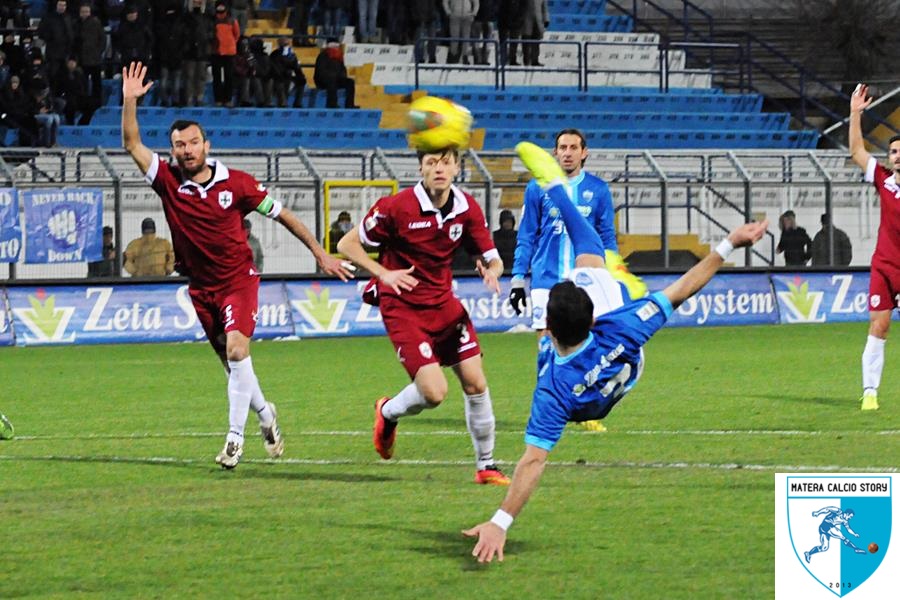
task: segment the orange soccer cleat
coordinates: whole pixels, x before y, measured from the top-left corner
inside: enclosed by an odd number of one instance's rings
[[[489,465],[482,469],[477,471],[475,477],[475,483],[482,485],[487,485],[508,486],[511,481],[496,465]]]
[[[386,419],[382,413],[382,407],[390,398],[384,397],[376,401],[375,406],[375,415],[373,431],[373,442],[376,450],[381,457],[386,460],[392,458],[396,435],[397,422]]]

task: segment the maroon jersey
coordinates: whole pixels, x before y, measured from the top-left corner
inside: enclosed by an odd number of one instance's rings
[[[421,305],[435,305],[453,298],[451,264],[454,253],[462,244],[470,254],[483,256],[487,261],[500,256],[495,248],[482,211],[473,197],[452,186],[449,201],[453,205],[450,213],[445,217],[434,207],[421,182],[412,188],[408,188],[395,195],[381,198],[372,207],[358,228],[362,243],[379,248],[379,262],[390,271],[415,267],[412,274],[420,283],[411,291],[404,292],[401,296],[406,303]],[[378,282],[378,296],[397,296],[392,288]]]
[[[162,161],[155,153],[145,177],[162,200],[163,207],[171,233],[178,271],[189,278],[192,287],[213,290],[224,289],[237,283],[243,284],[250,275],[255,278],[258,274],[253,264],[252,255],[242,223],[243,217],[248,213],[257,209],[267,198],[267,190],[249,174],[236,170],[230,170],[219,161],[209,161],[214,177],[205,187],[185,178],[178,167]]]
[[[874,183],[879,194],[881,207],[879,231],[876,245],[872,260],[873,266],[884,265],[900,268],[900,184],[892,171],[879,164],[875,158],[870,158],[866,171],[866,181]]]

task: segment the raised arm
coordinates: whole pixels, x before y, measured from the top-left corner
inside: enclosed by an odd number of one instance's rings
[[[305,245],[312,253],[319,267],[325,274],[338,276],[343,282],[353,278],[353,270],[352,265],[330,255],[325,251],[302,221],[291,211],[285,207],[280,211],[275,219]]]
[[[410,274],[415,270],[413,266],[403,270],[389,270],[369,256],[362,244],[358,228],[352,228],[338,241],[337,250],[356,264],[368,271],[385,284],[390,286],[397,294],[411,290],[418,284],[418,280]]]
[[[735,248],[750,246],[763,236],[768,226],[768,219],[760,223],[747,223],[735,229],[719,245],[716,249],[708,254],[705,258],[695,265],[677,280],[664,289],[663,293],[676,309],[682,303],[702,288],[712,277],[724,263],[725,257]]]
[[[866,149],[862,133],[861,119],[862,113],[872,102],[873,98],[867,98],[868,86],[864,84],[860,83],[854,92],[851,96],[849,123],[849,143],[852,160],[865,171],[871,156]]]
[[[122,108],[122,140],[123,146],[133,159],[142,173],[146,173],[152,162],[153,154],[151,150],[142,144],[137,118],[137,100],[146,94],[152,86],[152,82],[144,84],[147,68],[139,62],[132,62],[127,67],[123,67],[122,78],[123,103]]]

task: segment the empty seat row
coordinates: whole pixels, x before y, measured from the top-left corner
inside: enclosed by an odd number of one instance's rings
[[[502,92],[446,93],[449,98],[467,107],[470,111],[528,110],[532,111],[551,107],[555,110],[639,111],[644,112],[758,112],[762,109],[762,97],[757,94],[669,94],[661,93],[621,94],[598,92],[560,94],[538,94]]]
[[[195,120],[206,126],[244,125],[259,124],[264,127],[296,127],[304,124],[315,123],[317,127],[351,128],[356,129],[377,128],[381,118],[381,110],[321,109],[292,109],[244,108],[237,109],[215,108],[171,108],[149,107],[139,110],[139,118],[142,125],[168,125],[176,119]],[[104,107],[97,111],[92,120],[92,125],[110,125],[119,124],[122,110],[117,107]]]
[[[718,129],[727,130],[786,130],[789,125],[789,115],[785,113],[702,113],[626,112],[515,112],[511,111],[489,112],[476,111],[474,114],[476,127],[505,129],[577,127],[583,129],[604,129],[609,130],[632,129],[638,130],[653,129],[704,130]]]
[[[611,15],[555,14],[551,12],[548,30],[553,31],[598,32],[633,32],[633,21],[631,17],[626,15]]]
[[[664,148],[723,149],[751,148],[814,149],[818,138],[818,131],[713,131],[689,130],[633,131],[585,130],[588,141],[588,146],[593,148],[656,149]],[[524,139],[546,147],[553,147],[556,130],[537,131],[533,130],[508,130],[496,129],[486,131],[484,150],[498,150],[510,148]]]
[[[214,148],[225,149],[249,149],[302,147],[320,149],[370,149],[376,147],[398,149],[407,148],[406,131],[394,129],[335,129],[325,130],[266,128],[231,128],[209,131],[209,136]],[[64,146],[77,147],[118,147],[121,143],[120,127],[62,126],[59,132],[59,143]],[[150,127],[142,130],[144,144],[156,148],[168,147],[168,127]]]
[[[550,14],[601,14],[605,12],[606,8],[606,4],[605,0],[548,0],[548,9]]]
[[[577,86],[526,86],[508,85],[502,90],[498,90],[492,85],[431,85],[423,89],[432,95],[443,96],[449,96],[462,93],[480,93],[489,94],[496,93],[533,95],[538,94],[551,94],[555,95],[570,94],[584,94]],[[594,92],[599,95],[626,95],[659,94],[658,87],[618,86],[608,86]],[[670,87],[666,95],[725,95],[721,88],[688,88]],[[415,86],[403,84],[384,85],[384,93],[405,95],[416,91]]]

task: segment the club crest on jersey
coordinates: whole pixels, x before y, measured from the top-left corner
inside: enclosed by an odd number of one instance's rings
[[[422,356],[426,359],[430,359],[433,355],[432,350],[428,342],[422,342],[419,346],[419,351]]]
[[[455,241],[459,240],[462,234],[463,228],[462,224],[453,224],[449,229],[449,236],[451,240],[455,242]]]
[[[233,201],[233,196],[232,192],[228,191],[221,191],[218,196],[218,202],[223,209],[228,209],[232,205]]]
[[[592,199],[594,194],[591,190],[584,190],[582,194],[582,198],[587,201],[589,201]]]
[[[877,307],[879,306],[881,302],[880,295],[876,294],[872,294],[870,301],[872,307]]]

